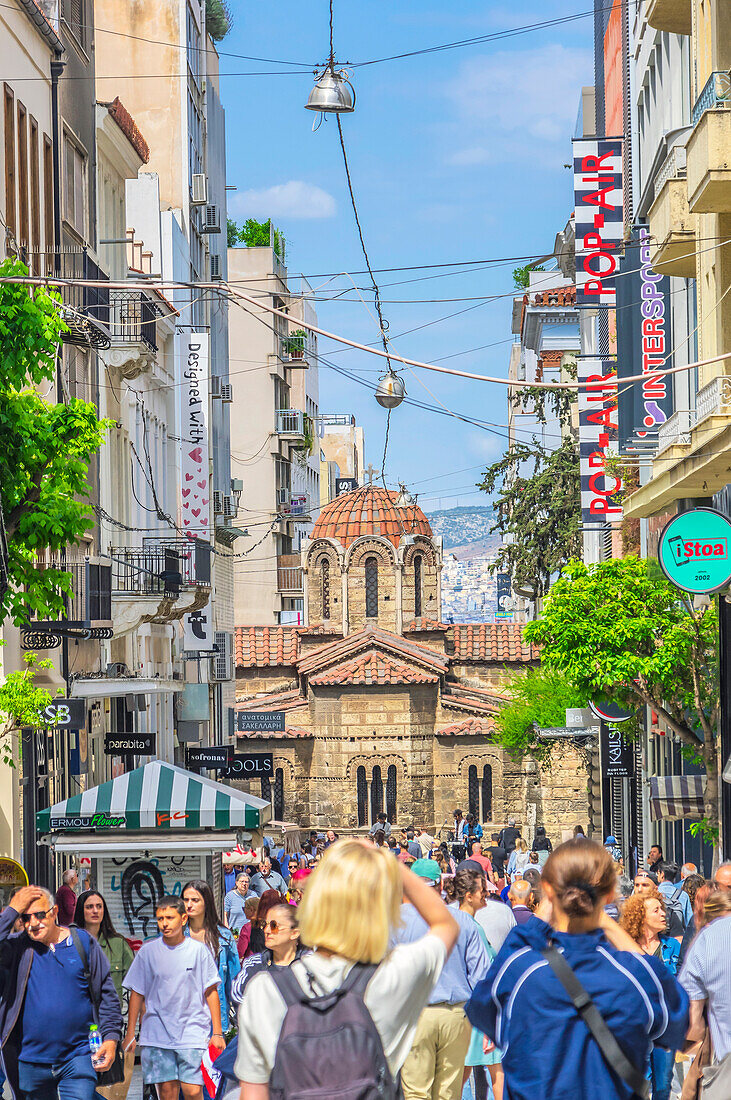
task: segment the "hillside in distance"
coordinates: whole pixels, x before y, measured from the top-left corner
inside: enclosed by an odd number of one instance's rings
[[[426,513],[435,535],[442,535],[445,553],[450,553],[461,559],[495,555],[501,544],[500,534],[489,531],[495,522],[493,506],[488,504],[484,506],[465,506]]]

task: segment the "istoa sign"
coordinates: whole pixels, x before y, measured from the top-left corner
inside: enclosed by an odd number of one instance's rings
[[[709,508],[696,508],[675,517],[665,526],[659,540],[658,551],[659,564],[669,580],[683,590],[693,593],[709,593],[718,591],[726,587],[731,579],[731,563],[729,557],[729,546],[731,539],[731,520],[722,513]]]

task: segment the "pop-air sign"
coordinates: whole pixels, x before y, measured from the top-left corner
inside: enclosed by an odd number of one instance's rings
[[[731,520],[722,513],[709,508],[696,508],[675,517],[665,526],[660,537],[658,548],[659,563],[666,577],[681,589],[693,593],[709,593],[721,590],[731,581]]]

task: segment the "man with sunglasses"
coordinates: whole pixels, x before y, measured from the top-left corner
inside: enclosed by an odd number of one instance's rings
[[[90,1025],[97,1024],[102,1038],[96,1069],[105,1070],[111,1066],[122,1031],[121,1006],[112,981],[109,963],[97,940],[82,930],[75,930],[88,959],[88,980],[81,957],[68,928],[57,924],[57,907],[50,893],[34,885],[18,890],[0,916],[0,966],[5,973],[0,1003],[0,1040],[3,1063],[14,1100],[22,1096],[24,1100],[92,1100],[98,1083],[89,1048]],[[13,927],[19,918],[24,930],[13,935]]]

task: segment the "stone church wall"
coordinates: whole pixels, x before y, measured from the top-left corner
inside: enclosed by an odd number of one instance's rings
[[[355,545],[347,570],[348,600],[348,621],[350,633],[354,633],[368,625],[375,626],[387,631],[396,632],[397,625],[396,582],[397,573],[392,551],[392,547],[377,540],[366,539]],[[374,556],[378,562],[378,617],[366,617],[366,601],[365,560]]]

